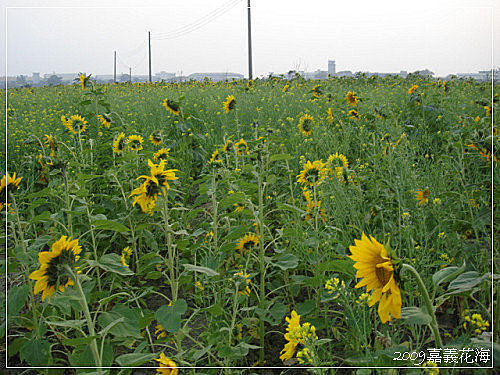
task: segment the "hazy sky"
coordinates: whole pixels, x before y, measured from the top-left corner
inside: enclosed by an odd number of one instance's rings
[[[311,71],[318,69],[327,70],[327,59],[337,60],[337,70],[384,72],[412,71],[427,68],[439,75],[462,72],[474,72],[500,65],[500,0],[438,0],[338,1],[252,0],[253,60],[254,76],[297,69]],[[5,75],[6,40],[8,76],[36,72],[111,74],[113,70],[113,50],[118,52],[118,75],[133,67],[133,74],[147,74],[147,30],[152,32],[152,59],[153,73],[160,71],[188,74],[195,72],[238,72],[247,76],[247,0],[79,1],[3,1],[0,30],[6,30],[8,36],[1,38],[0,75]],[[221,9],[230,9],[223,14],[213,12]],[[202,18],[206,24],[194,22]],[[210,14],[219,16],[201,18]]]

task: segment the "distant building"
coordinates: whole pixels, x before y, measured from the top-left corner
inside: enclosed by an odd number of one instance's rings
[[[32,80],[31,78],[32,83],[36,85],[40,84],[41,79],[40,77],[40,73],[33,73],[32,76]]]
[[[230,72],[226,72],[224,73],[193,73],[188,76],[189,79],[203,81],[201,80],[208,79],[212,81],[220,81],[236,79],[243,79],[244,77],[242,74]]]
[[[336,65],[335,60],[328,60],[328,75],[333,76],[336,74]]]
[[[355,75],[351,72],[353,71],[341,71],[337,73],[336,72],[335,76],[340,77],[352,77]]]
[[[171,73],[163,71],[159,71],[161,72],[155,74],[154,76],[154,80],[157,81],[165,80],[166,81],[171,79],[175,77],[176,75],[175,73]]]

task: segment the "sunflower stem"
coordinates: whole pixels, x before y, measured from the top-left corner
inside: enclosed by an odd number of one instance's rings
[[[427,289],[420,275],[416,269],[410,265],[403,263],[402,266],[402,271],[407,270],[411,272],[415,278],[416,281],[424,300],[428,313],[431,317],[431,323],[429,324],[434,336],[435,342],[438,348],[442,348],[443,344],[440,335],[436,317],[430,297]]]
[[[263,173],[264,167],[260,165],[258,176],[258,216],[259,214],[258,222],[260,238],[259,244],[260,244],[259,252],[260,280],[259,290],[260,294],[259,299],[259,307],[263,312],[266,308],[265,281],[265,258],[264,235],[264,203],[263,199],[265,186],[263,182]],[[264,348],[265,344],[264,335],[264,322],[261,316],[259,320],[259,337],[260,341],[259,360],[261,366],[264,362]]]
[[[71,276],[75,283],[76,288],[80,296],[80,302],[82,306],[84,314],[87,324],[90,336],[95,336],[95,327],[94,322],[91,317],[86,297],[81,285],[79,278],[75,274],[70,266],[66,264],[65,268]],[[95,337],[90,343],[90,347],[93,354],[95,363],[98,368],[98,374],[102,373],[100,368],[102,367],[102,360],[100,357]]]
[[[168,265],[170,276],[171,289],[172,297],[172,305],[177,301],[178,287],[174,262],[176,257],[175,251],[173,247],[172,240],[171,227],[169,223],[169,212],[167,198],[167,194],[164,190],[163,208],[162,213],[164,221],[164,228],[167,241],[168,257]]]

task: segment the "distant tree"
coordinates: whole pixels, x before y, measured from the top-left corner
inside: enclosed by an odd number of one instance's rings
[[[16,79],[16,83],[21,86],[27,85],[26,84],[27,82],[26,77],[25,75],[18,75]]]
[[[120,77],[120,82],[129,82],[130,78],[129,74],[122,74]]]
[[[60,77],[54,74],[49,77],[46,82],[48,86],[54,86],[62,84],[62,77]]]

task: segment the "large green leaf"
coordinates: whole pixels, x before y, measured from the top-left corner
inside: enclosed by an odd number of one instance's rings
[[[298,265],[298,261],[299,261],[298,257],[292,254],[286,253],[284,253],[277,256],[272,259],[271,264],[272,264],[278,267],[282,270],[292,269],[297,267]]]
[[[219,275],[219,273],[212,269],[207,267],[198,266],[190,264],[183,264],[183,266],[187,269],[185,270],[203,273],[209,276],[215,276]]]
[[[25,285],[11,287],[8,292],[8,302],[7,306],[8,312],[8,316],[15,316],[21,309],[25,304],[27,300],[29,292],[29,288],[28,284],[23,284]]]
[[[442,283],[448,282],[457,276],[461,273],[462,273],[465,268],[465,261],[461,267],[453,266],[444,268],[436,272],[432,277],[433,283],[435,286],[439,286]]]
[[[130,229],[124,225],[120,223],[110,220],[95,220],[93,223],[96,229],[107,230],[109,230],[117,232],[125,232],[130,231]]]
[[[135,273],[129,269],[131,268],[125,266],[121,263],[121,259],[118,254],[110,253],[111,254],[106,254],[102,256],[97,264],[99,267],[106,271],[112,272],[120,275],[127,276],[132,275]]]
[[[187,304],[185,300],[181,299],[177,301],[171,306],[163,305],[156,311],[155,316],[156,320],[160,323],[165,330],[172,333],[176,333],[181,327],[181,316],[186,312],[187,308]]]
[[[405,319],[407,324],[425,325],[431,323],[432,319],[430,315],[422,310],[421,308],[417,307],[407,307],[402,309],[401,314],[402,318]]]
[[[116,362],[121,366],[138,366],[151,361],[152,360],[158,357],[159,356],[153,353],[130,353],[128,354],[123,354],[116,358]]]
[[[482,282],[489,277],[489,274],[485,274],[481,275],[475,271],[471,271],[460,274],[457,278],[450,282],[448,287],[448,291],[460,292],[464,292],[469,291],[474,287]]]
[[[36,338],[35,339],[28,341],[24,343],[20,350],[20,357],[22,361],[25,361],[32,366],[49,366],[51,361],[50,344],[48,340]]]

